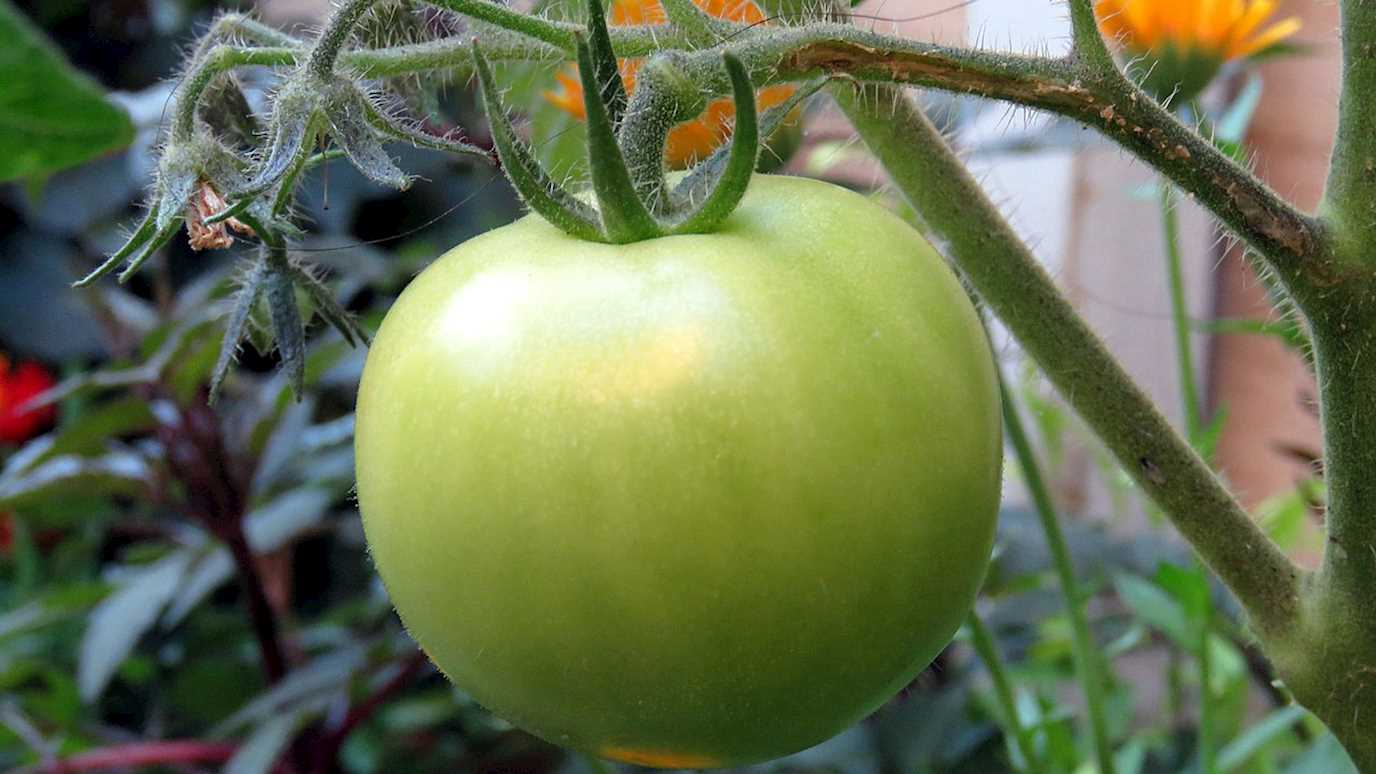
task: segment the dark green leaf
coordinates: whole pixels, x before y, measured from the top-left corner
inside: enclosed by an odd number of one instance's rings
[[[144,456],[128,450],[116,450],[100,457],[90,458],[72,455],[51,458],[29,469],[0,477],[0,510],[16,509],[53,497],[69,497],[93,495],[133,494],[147,491],[153,474]]]
[[[1152,582],[1130,575],[1119,575],[1113,580],[1119,596],[1138,618],[1172,638],[1180,646],[1190,650],[1195,649],[1198,644],[1192,634],[1190,622],[1184,609],[1170,594]]]
[[[191,551],[182,548],[147,568],[143,568],[102,601],[91,614],[79,649],[77,679],[81,697],[89,703],[100,695],[118,668],[130,654],[141,637],[156,622],[164,607],[180,586],[193,556]]]
[[[210,736],[222,736],[261,722],[272,716],[302,705],[310,705],[324,696],[333,695],[347,687],[354,674],[366,664],[365,652],[362,647],[349,646],[316,659],[308,664],[291,672],[272,688],[254,699],[223,721],[210,732]]]
[[[1297,758],[1284,770],[1284,774],[1359,774],[1358,770],[1336,738],[1330,733],[1325,733],[1315,744]]]
[[[134,129],[125,111],[106,100],[99,86],[69,65],[59,51],[7,0],[0,0],[0,107],[0,182],[24,178],[37,179],[127,145],[133,139]]]
[[[1236,770],[1245,764],[1259,751],[1274,740],[1283,735],[1291,733],[1295,727],[1308,713],[1304,708],[1297,705],[1290,705],[1273,711],[1220,750],[1216,762],[1218,769],[1224,772]]]
[[[272,769],[275,762],[285,749],[295,732],[303,722],[307,713],[303,711],[297,711],[271,717],[255,729],[235,753],[223,770],[223,774],[266,774]]]
[[[126,396],[95,407],[84,412],[65,424],[53,433],[53,442],[34,463],[66,454],[90,454],[102,452],[110,441],[126,435],[148,431],[155,427],[156,420],[148,401],[139,397]]]

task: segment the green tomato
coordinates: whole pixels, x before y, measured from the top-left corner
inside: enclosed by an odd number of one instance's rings
[[[989,561],[1000,487],[1001,428],[993,362],[980,322],[957,280],[926,241],[897,217],[856,193],[814,180],[756,175],[741,205],[718,232],[612,245],[576,241],[534,215],[457,246],[418,276],[389,311],[368,356],[357,405],[357,492],[372,556],[406,628],[452,681],[496,714],[554,743],[629,762],[670,767],[714,767],[770,759],[817,744],[865,717],[913,678],[948,643],[971,606]]]

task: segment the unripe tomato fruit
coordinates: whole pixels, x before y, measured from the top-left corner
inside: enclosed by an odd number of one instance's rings
[[[971,605],[988,564],[999,496],[1001,435],[995,373],[980,321],[956,279],[926,241],[898,218],[855,192],[805,179],[756,175],[743,202],[717,233],[611,245],[578,241],[533,215],[457,246],[416,277],[390,310],[368,355],[357,406],[357,492],[373,559],[408,631],[453,681],[496,714],[552,742],[646,765],[695,768],[734,765],[776,757],[819,743],[866,716],[914,677],[949,642]]]

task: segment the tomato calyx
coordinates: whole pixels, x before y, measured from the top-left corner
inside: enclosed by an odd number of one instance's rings
[[[635,93],[628,98],[600,0],[588,0],[587,32],[574,34],[587,124],[587,149],[594,205],[590,205],[555,181],[535,158],[529,145],[518,137],[499,98],[495,80],[477,38],[473,42],[473,57],[496,149],[507,177],[529,208],[571,236],[588,241],[622,244],[671,235],[712,232],[736,208],[744,194],[760,152],[760,138],[771,133],[796,106],[822,86],[820,79],[798,89],[790,98],[757,117],[754,85],[744,64],[728,51],[721,58],[732,85],[736,122],[730,143],[713,153],[671,189],[665,175],[664,150],[669,129],[701,112],[705,100],[696,85],[677,67],[672,51],[653,57],[640,69]]]

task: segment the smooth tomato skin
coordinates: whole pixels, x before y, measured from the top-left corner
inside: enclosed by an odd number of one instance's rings
[[[814,180],[757,175],[740,207],[717,233],[614,246],[576,241],[533,215],[453,248],[414,280],[390,310],[369,353],[358,399],[356,445],[359,501],[374,561],[407,629],[449,677],[491,711],[552,742],[646,765],[693,767],[735,765],[781,756],[821,742],[866,716],[908,682],[948,643],[972,604],[989,560],[999,494],[1002,436],[995,373],[984,333],[965,293],[930,245],[900,219],[856,193]]]

